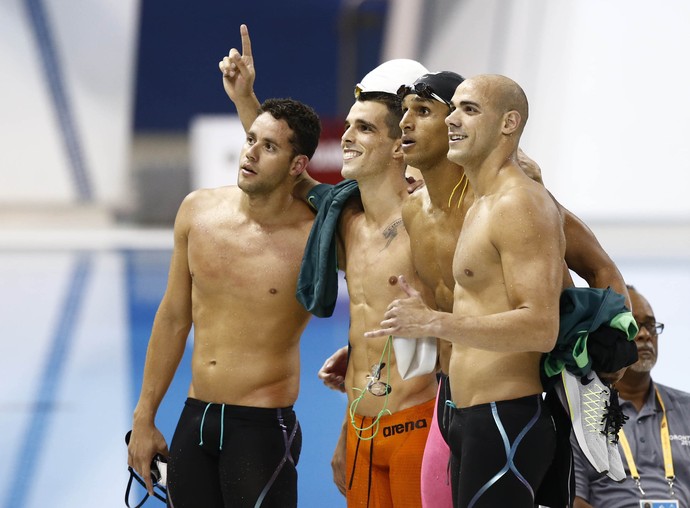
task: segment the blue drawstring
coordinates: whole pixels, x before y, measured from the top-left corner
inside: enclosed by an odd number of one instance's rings
[[[200,426],[200,439],[199,446],[203,445],[203,427],[205,419],[206,414],[209,408],[212,404],[213,403],[208,403],[206,406],[202,416],[202,418]]]
[[[222,404],[221,409],[221,420],[220,439],[219,450],[223,451],[222,450],[223,443],[224,425],[224,414],[225,404]]]
[[[220,435],[219,450],[222,451],[224,431],[224,416],[225,404],[221,404],[221,412],[220,431]],[[200,427],[200,440],[199,445],[201,446],[204,444],[203,439],[203,428],[206,415],[207,411],[213,403],[208,403],[205,408],[202,417]]]

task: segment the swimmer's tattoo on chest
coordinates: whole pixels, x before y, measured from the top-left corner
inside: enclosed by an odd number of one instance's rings
[[[394,221],[384,229],[383,233],[383,237],[387,240],[386,244],[382,250],[388,247],[392,241],[398,234],[398,229],[402,224],[402,219],[400,218]]]

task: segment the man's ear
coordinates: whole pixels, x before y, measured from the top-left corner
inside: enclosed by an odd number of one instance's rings
[[[402,160],[402,159],[404,155],[402,149],[402,139],[397,139],[393,147],[393,150],[392,155],[395,160]]]
[[[290,169],[290,175],[294,176],[298,176],[304,172],[309,162],[309,158],[305,155],[298,155],[293,158],[292,165]]]
[[[521,116],[519,112],[515,110],[511,110],[504,115],[504,120],[502,128],[502,133],[508,135],[512,134],[519,130],[521,123]]]

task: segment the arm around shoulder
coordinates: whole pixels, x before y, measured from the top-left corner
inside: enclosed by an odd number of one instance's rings
[[[310,191],[316,186],[322,183],[315,179],[305,170],[296,178],[292,194],[294,198],[304,201],[306,201]]]
[[[568,267],[574,271],[587,282],[589,286],[604,289],[609,287],[625,297],[627,307],[632,308],[630,299],[625,282],[616,265],[601,245],[591,229],[581,220],[571,212],[558,203],[554,197],[554,201],[558,206],[563,218],[563,226],[566,239],[566,252],[565,257]]]

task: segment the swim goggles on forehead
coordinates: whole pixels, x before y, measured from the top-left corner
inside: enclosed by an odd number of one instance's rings
[[[450,106],[450,103],[437,94],[429,84],[423,82],[419,82],[412,85],[401,85],[397,91],[397,95],[402,101],[408,94],[415,94],[425,99],[434,99],[442,103]]]

